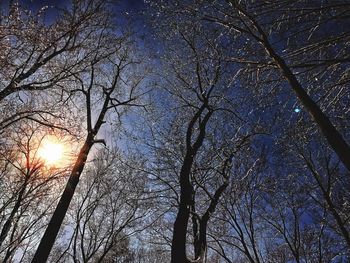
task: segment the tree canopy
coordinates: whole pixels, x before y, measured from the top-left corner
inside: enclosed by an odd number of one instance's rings
[[[144,262],[201,263],[208,262],[291,263],[334,263],[350,261],[350,66],[350,2],[346,0],[259,0],[141,1],[69,0],[60,2],[15,0],[0,2],[0,259],[4,262]]]

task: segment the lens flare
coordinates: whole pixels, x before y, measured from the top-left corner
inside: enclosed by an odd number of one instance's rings
[[[43,140],[39,149],[38,150],[38,157],[44,161],[47,165],[56,165],[62,160],[64,153],[64,145],[49,138],[44,140]]]

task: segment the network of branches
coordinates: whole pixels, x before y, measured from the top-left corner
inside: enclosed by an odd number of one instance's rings
[[[335,263],[350,262],[350,0],[259,0],[141,1],[69,0],[46,6],[38,1],[0,1],[0,261],[5,262],[43,262],[170,263]]]

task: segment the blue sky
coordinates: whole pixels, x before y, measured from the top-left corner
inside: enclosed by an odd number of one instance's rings
[[[143,0],[122,0],[118,1],[115,1],[116,3],[114,10],[115,14],[119,21],[123,21],[126,22],[125,18],[129,17],[133,23],[136,30],[143,33],[148,32],[149,28],[146,28],[146,24],[143,16],[141,13],[146,9],[146,5]],[[73,0],[0,0],[0,9],[7,11],[9,6],[9,3],[18,1],[20,5],[33,11],[34,12],[38,11],[41,7],[45,6],[49,7],[46,13],[45,21],[49,24],[56,19],[57,11],[53,7],[63,8]],[[121,13],[124,16],[120,16]]]
[[[19,0],[19,2],[23,4],[33,8],[34,9],[36,9],[46,5],[49,6],[58,6],[60,7],[65,5],[70,0]],[[120,0],[120,5],[123,9],[131,11],[140,11],[144,6],[144,1],[142,0]],[[5,1],[1,1],[2,5],[7,5],[11,1],[9,0],[3,0]]]

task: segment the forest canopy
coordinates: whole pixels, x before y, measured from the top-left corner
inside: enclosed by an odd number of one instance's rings
[[[331,263],[350,262],[350,0],[205,0],[195,1],[133,0],[71,0],[59,1],[13,0],[0,2],[0,258],[2,262],[67,262],[218,263]]]

